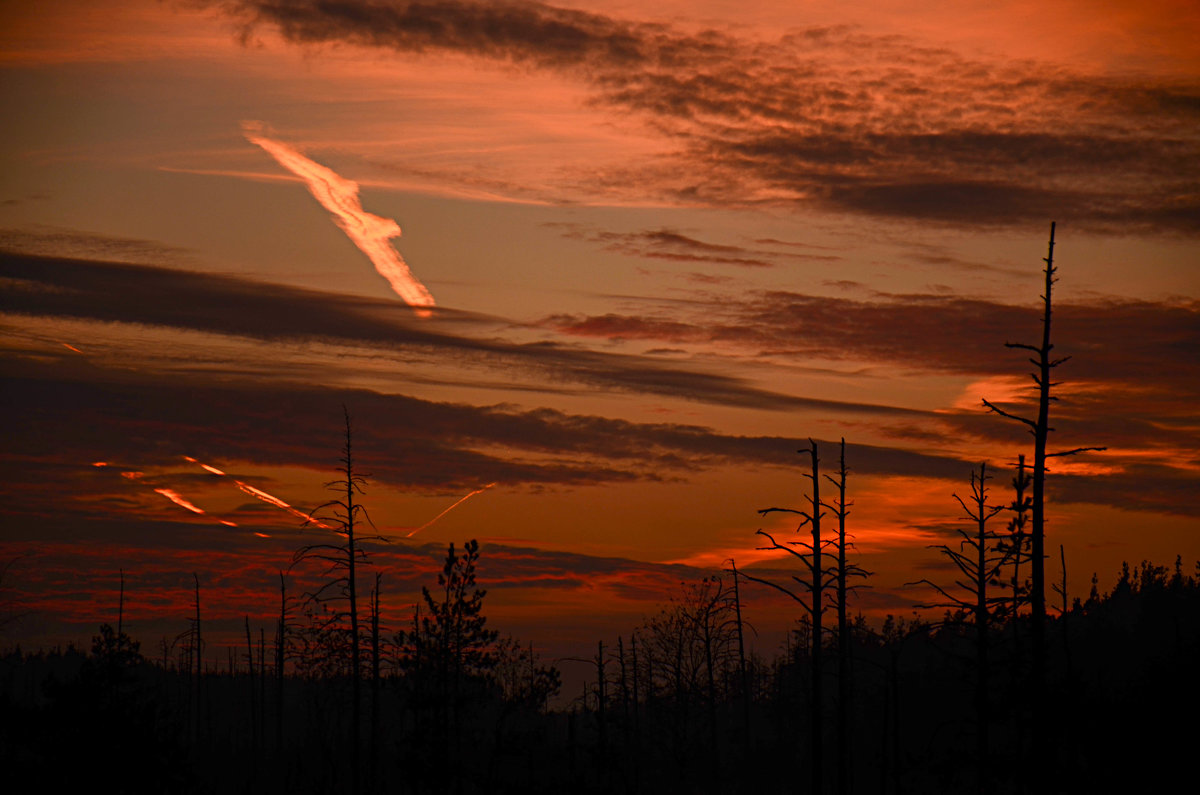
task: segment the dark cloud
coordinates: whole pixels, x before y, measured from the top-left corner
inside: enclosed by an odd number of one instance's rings
[[[842,260],[839,255],[803,253],[707,242],[668,228],[630,232],[619,232],[598,229],[580,224],[554,222],[545,225],[560,229],[565,237],[601,244],[604,249],[629,256],[689,263],[700,263],[749,267],[773,267],[780,259],[829,262]]]
[[[740,303],[728,301],[697,306],[691,316],[647,314],[551,317],[546,321],[564,333],[611,338],[699,343],[722,342],[754,354],[785,352],[799,356],[906,367],[917,372],[953,374],[981,379],[972,408],[947,408],[911,422],[900,419],[873,423],[895,438],[937,448],[944,439],[964,439],[1005,447],[1027,441],[1026,427],[983,411],[979,401],[986,397],[1028,418],[1036,414],[1033,388],[1014,395],[1004,383],[983,380],[1007,375],[1013,384],[1032,384],[1027,352],[1003,348],[1003,341],[1036,343],[1040,329],[1039,309],[947,295],[878,295],[868,301],[777,292],[758,295]],[[1194,456],[1188,461],[1183,451],[1200,449],[1192,396],[1200,391],[1200,304],[1190,300],[1154,301],[1099,299],[1056,306],[1054,331],[1055,353],[1073,357],[1057,369],[1051,445],[1056,449],[1103,446],[1111,451],[1086,458],[1089,464],[1112,468],[1113,476],[1056,476],[1053,488],[1057,499],[1122,506],[1125,500],[1168,513],[1200,514]]]
[[[364,464],[378,480],[411,489],[458,490],[493,481],[505,484],[582,484],[652,479],[664,474],[730,463],[792,466],[802,439],[722,435],[704,426],[642,423],[542,409],[519,411],[504,407],[433,402],[405,396],[287,383],[213,381],[202,376],[135,376],[79,364],[21,362],[5,361],[4,426],[9,465],[15,469],[9,486],[46,484],[96,475],[88,467],[95,460],[111,461],[119,469],[178,463],[183,455],[220,460],[244,460],[266,465],[292,464],[325,470],[340,443],[339,406],[347,404],[367,441],[359,444]],[[955,460],[892,449],[854,446],[858,472],[899,473],[920,469],[931,474],[956,472],[960,465]]]
[[[408,490],[441,493],[467,490],[492,481],[512,486],[575,485],[652,480],[718,466],[795,467],[806,438],[725,435],[707,427],[672,423],[645,423],[568,413],[546,408],[522,411],[506,407],[435,402],[399,395],[287,383],[213,381],[200,376],[136,376],[79,365],[6,361],[6,387],[1,405],[6,449],[2,464],[10,498],[6,508],[13,515],[47,516],[58,512],[100,518],[115,510],[136,511],[135,504],[110,504],[119,469],[180,464],[183,455],[216,461],[244,461],[263,466],[295,465],[325,471],[341,443],[340,406],[349,406],[359,433],[358,458],[374,480]],[[1186,514],[1200,513],[1200,501],[1188,472],[1165,465],[1152,469],[1130,467],[1116,477],[1055,477],[1055,493],[1062,499]],[[864,475],[915,475],[960,481],[973,464],[954,457],[892,447],[848,443],[847,456],[855,472]],[[977,438],[1007,430],[1001,421],[979,415],[930,415],[929,421]],[[99,459],[113,464],[100,470],[90,466]],[[827,452],[837,443],[817,440]],[[1104,486],[1120,477],[1120,488]]]
[[[621,191],[632,185],[691,202],[728,204],[796,204],[842,212],[970,226],[1044,223],[1049,217],[1112,232],[1170,231],[1194,235],[1200,228],[1200,135],[1200,88],[1193,84],[1159,83],[1144,77],[1098,77],[1026,61],[997,63],[974,60],[897,36],[872,36],[850,28],[820,28],[791,32],[774,41],[758,41],[721,32],[624,19],[532,2],[433,1],[381,3],[370,0],[244,0],[220,4],[240,20],[247,35],[260,26],[276,28],[289,41],[307,44],[346,42],[408,53],[453,52],[566,74],[592,87],[594,103],[640,113],[650,126],[680,142],[681,150],[664,164],[597,171],[590,187]]]
[[[1040,309],[1034,304],[1019,306],[946,294],[877,295],[869,300],[774,291],[754,295],[742,301],[699,302],[689,316],[675,307],[669,318],[657,315],[652,305],[645,314],[557,315],[543,321],[562,332],[581,336],[649,340],[671,343],[723,342],[742,346],[751,352],[785,351],[816,358],[896,364],[925,371],[984,376],[1027,373],[1026,355],[1003,348],[1005,342],[1036,342],[1041,329]],[[1174,394],[1195,393],[1200,387],[1200,368],[1195,364],[1200,345],[1200,303],[1191,300],[1163,301],[1102,299],[1055,305],[1055,351],[1074,356],[1063,371],[1075,379],[1134,382],[1144,389],[1160,388]]]
[[[758,388],[738,378],[663,365],[652,359],[591,351],[552,342],[516,343],[478,333],[482,327],[507,325],[504,321],[440,308],[433,319],[415,318],[411,309],[396,302],[327,293],[224,276],[141,265],[16,254],[0,251],[0,276],[7,280],[0,311],[14,314],[140,324],[240,336],[269,341],[337,341],[391,350],[433,352],[461,363],[511,375],[514,369],[537,375],[537,384],[570,384],[621,391],[668,396],[715,404],[777,410],[803,408],[889,414],[907,412],[889,407],[797,397]],[[468,335],[457,332],[464,325],[476,333]]]

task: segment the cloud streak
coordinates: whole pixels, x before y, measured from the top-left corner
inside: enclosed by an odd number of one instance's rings
[[[1200,227],[1195,164],[1200,158],[1200,88],[1194,81],[1081,73],[1045,63],[990,61],[924,45],[900,36],[871,35],[852,28],[811,28],[786,33],[774,40],[625,19],[534,2],[443,0],[392,3],[242,0],[220,5],[251,30],[273,27],[288,41],[302,44],[349,43],[418,57],[427,52],[450,52],[554,73],[585,84],[595,105],[638,115],[649,129],[678,143],[677,152],[664,160],[595,168],[578,179],[585,190],[605,195],[668,196],[685,203],[796,206],[832,212],[964,226],[1003,226],[1056,219],[1099,230],[1195,234]]]
[[[42,368],[41,376],[8,362],[3,417],[9,457],[10,511],[39,513],[51,504],[62,513],[95,510],[95,487],[85,480],[96,467],[65,467],[55,461],[111,460],[164,466],[180,460],[174,452],[162,456],[164,437],[175,447],[265,467],[287,464],[320,471],[328,466],[328,450],[338,448],[338,427],[329,421],[332,406],[350,405],[360,426],[370,429],[371,443],[358,451],[374,480],[411,492],[440,493],[461,489],[474,491],[481,480],[509,486],[577,486],[648,481],[724,467],[792,467],[805,440],[783,436],[726,435],[706,426],[671,423],[645,423],[541,408],[523,411],[504,406],[475,406],[354,390],[256,382],[212,384],[196,377],[120,383],[118,375],[84,370],[67,379],[62,367]],[[1052,488],[1058,498],[1190,516],[1200,514],[1200,495],[1195,492],[1195,469],[1173,465],[1162,455],[1152,465],[1116,453],[1103,462],[1114,472],[1056,474]],[[857,474],[868,476],[912,476],[959,481],[974,463],[954,454],[937,454],[891,446],[848,443],[847,456]],[[957,438],[994,438],[1006,444],[1007,425],[978,413],[926,415],[927,427]],[[1087,426],[1059,424],[1064,438],[1078,438],[1113,420],[1100,416]],[[77,481],[72,503],[63,502],[60,487],[46,494],[47,484]],[[1139,428],[1141,445],[1165,441],[1162,433],[1148,437]],[[136,506],[122,504],[104,510],[136,511]],[[1110,436],[1081,437],[1111,442]],[[295,428],[310,429],[298,438]]]
[[[13,287],[2,295],[0,310],[27,315],[132,323],[248,337],[261,340],[340,341],[390,351],[437,352],[446,362],[505,372],[507,382],[513,368],[521,368],[549,391],[570,384],[623,392],[674,397],[710,404],[774,410],[813,409],[887,415],[911,413],[887,406],[788,395],[758,387],[740,378],[680,367],[667,367],[649,358],[593,351],[549,341],[524,343],[455,333],[455,323],[509,325],[505,320],[440,311],[435,323],[415,323],[392,304],[359,297],[326,293],[223,276],[120,263],[103,263],[0,252],[0,274],[9,278]]]
[[[894,295],[880,294],[864,299],[824,296],[786,291],[766,291],[733,300],[696,301],[686,310],[674,306],[668,318],[649,300],[643,312],[552,316],[542,321],[560,332],[586,338],[631,339],[674,344],[727,343],[754,355],[783,352],[826,359],[901,364],[927,371],[988,375],[1026,372],[1023,358],[1006,353],[1001,344],[1033,337],[1039,329],[1039,308],[963,296],[923,293]],[[1200,303],[1190,299],[1155,301],[1101,297],[1093,300],[1056,303],[1056,349],[1077,353],[1068,368],[1078,378],[1139,380],[1143,385],[1160,383],[1182,393],[1200,389],[1200,369],[1192,363],[1200,344]]]
[[[394,220],[374,215],[363,210],[358,194],[359,184],[340,176],[330,169],[305,157],[289,146],[261,135],[261,124],[248,121],[243,128],[247,140],[262,148],[284,167],[304,180],[310,192],[324,208],[332,214],[335,223],[368,258],[398,296],[408,304],[417,307],[432,307],[436,303],[425,286],[415,278],[407,264],[391,244],[390,239],[401,236],[401,229]]]

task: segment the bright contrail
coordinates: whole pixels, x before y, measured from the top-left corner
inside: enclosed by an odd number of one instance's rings
[[[410,537],[432,525],[454,509],[470,498],[487,490],[498,484],[494,482],[488,484],[465,495],[440,513],[432,519],[421,526],[414,529],[405,536],[406,538]]]
[[[231,477],[235,485],[243,492],[260,500],[289,512],[295,516],[324,529],[334,529],[311,515],[299,510],[282,500],[270,494]],[[212,474],[224,477],[228,477],[226,472],[201,462],[191,456],[184,456],[184,459],[199,466]]]
[[[194,513],[205,516],[206,512],[182,497],[176,492],[172,490],[164,488],[158,488],[153,490],[180,506]]]
[[[180,506],[196,514],[201,515],[209,516],[224,525],[231,527],[238,527],[237,524],[229,520],[212,517],[205,511],[196,506],[173,490],[164,488],[157,488],[153,490]],[[136,476],[129,479],[137,479],[142,473],[127,472],[123,472],[122,476]]]
[[[406,263],[390,243],[390,239],[401,235],[401,230],[396,221],[363,211],[358,194],[359,185],[355,182],[341,177],[332,170],[305,157],[289,146],[259,135],[261,124],[247,121],[243,126],[246,139],[268,152],[284,167],[304,180],[313,196],[333,215],[334,221],[367,256],[396,293],[409,305],[419,307],[432,307],[436,302],[423,284],[415,278]]]

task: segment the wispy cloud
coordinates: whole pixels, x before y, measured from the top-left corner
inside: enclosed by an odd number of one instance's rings
[[[671,229],[644,230],[637,232],[617,232],[590,228],[579,224],[554,222],[546,225],[561,230],[564,237],[598,243],[608,250],[628,256],[667,260],[688,263],[700,263],[749,267],[771,267],[774,263],[760,253],[738,246],[706,242]]]
[[[646,299],[644,312],[552,316],[542,321],[563,333],[589,337],[637,339],[666,343],[727,342],[753,354],[784,350],[816,358],[898,364],[927,371],[987,375],[1025,373],[1024,359],[1004,352],[1003,342],[1027,340],[1037,333],[1040,321],[1039,308],[942,293],[878,294],[862,299],[779,291],[749,294],[742,300],[695,300],[689,308],[672,305],[668,315],[658,303]],[[1194,364],[1194,352],[1200,348],[1200,304],[1190,299],[1155,301],[1102,297],[1056,305],[1056,348],[1077,354],[1069,366],[1075,378],[1124,379],[1147,386],[1156,382],[1187,392],[1200,387],[1200,370]]]
[[[680,145],[673,157],[621,167],[601,164],[580,179],[594,192],[669,196],[688,203],[793,205],[854,214],[970,226],[1022,224],[1054,217],[1098,230],[1195,233],[1200,225],[1193,164],[1200,158],[1200,88],[1194,82],[1085,73],[1031,61],[988,61],[891,35],[873,35],[851,28],[809,28],[766,41],[715,30],[686,30],[676,25],[626,19],[539,3],[460,0],[382,4],[367,0],[274,2],[242,0],[221,6],[241,20],[247,32],[267,26],[296,43],[344,42],[417,55],[430,51],[454,52],[561,74],[588,86],[595,104],[638,114],[652,128]]]
[[[374,215],[363,210],[358,194],[359,184],[340,176],[330,169],[305,157],[291,147],[261,134],[262,124],[248,121],[243,127],[247,140],[261,147],[286,168],[304,180],[312,194],[324,208],[332,214],[336,224],[368,258],[400,298],[411,306],[430,307],[435,305],[433,297],[422,283],[415,278],[407,264],[389,241],[401,235],[401,229],[394,220]]]

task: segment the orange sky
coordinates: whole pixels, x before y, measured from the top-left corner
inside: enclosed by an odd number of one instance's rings
[[[354,415],[373,519],[394,544],[379,551],[398,623],[447,542],[479,537],[497,583],[489,598],[500,627],[562,649],[628,630],[676,588],[733,558],[771,568],[756,546],[757,508],[801,501],[798,447],[815,437],[830,463],[837,439],[848,439],[854,528],[865,568],[878,572],[860,607],[873,615],[908,611],[918,598],[902,584],[943,571],[934,552],[960,518],[953,497],[981,459],[1002,468],[1028,445],[1020,430],[979,411],[979,399],[1022,401],[1028,365],[1004,341],[1034,341],[1048,222],[1058,220],[1057,349],[1069,354],[1056,427],[1061,446],[1107,445],[1108,453],[1056,467],[1048,545],[1065,544],[1075,593],[1085,595],[1091,571],[1111,580],[1122,560],[1200,558],[1197,281],[1200,171],[1200,11],[1187,2],[797,3],[634,3],[363,3],[372,23],[300,0],[283,16],[269,3],[0,3],[0,96],[10,121],[0,133],[0,227],[7,497],[0,539],[19,606],[39,617],[13,631],[25,643],[87,638],[101,619],[117,566],[127,570],[146,633],[168,635],[194,569],[212,592],[217,624],[270,613],[277,571],[313,530],[251,488],[305,512],[320,504],[338,454],[342,404]],[[359,192],[352,214],[332,215],[293,173],[243,134],[246,125]],[[771,594],[750,594],[776,630],[789,613]],[[356,218],[378,226],[361,251],[347,226]],[[410,266],[417,282],[381,278],[391,261]],[[401,538],[490,483],[411,539]],[[992,487],[1005,498],[1009,473],[1001,472]]]

